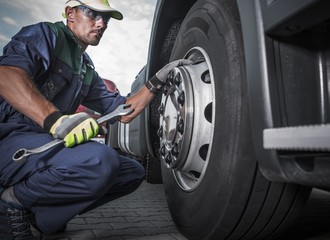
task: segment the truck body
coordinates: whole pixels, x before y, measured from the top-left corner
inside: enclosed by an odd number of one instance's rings
[[[324,0],[158,0],[154,17],[147,64],[136,77],[131,94],[137,92],[149,78],[168,62],[181,58],[190,59],[194,64],[176,68],[170,73],[163,93],[157,96],[143,114],[127,125],[119,124],[115,126],[109,144],[118,148],[130,155],[143,159],[146,163],[147,179],[151,182],[163,182],[170,212],[179,230],[189,239],[277,239],[299,215],[313,187],[328,189],[330,185],[329,164],[330,137],[329,126],[329,53],[330,40],[329,35],[330,1]]]

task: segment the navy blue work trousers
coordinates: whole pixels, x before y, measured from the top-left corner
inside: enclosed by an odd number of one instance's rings
[[[34,213],[39,229],[45,233],[53,233],[59,230],[69,221],[77,215],[90,210],[112,200],[130,193],[134,191],[140,184],[144,178],[145,172],[143,166],[138,162],[132,159],[118,155],[116,151],[110,147],[96,142],[89,142],[70,148],[60,145],[40,154],[31,155],[25,163],[14,162],[12,159],[13,154],[20,148],[32,149],[40,146],[53,140],[53,138],[47,134],[32,130],[26,126],[12,131],[4,138],[0,140],[0,187],[5,188],[10,186],[14,186],[14,192],[17,198],[23,205]]]

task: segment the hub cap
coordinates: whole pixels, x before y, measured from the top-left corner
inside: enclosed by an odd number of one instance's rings
[[[211,149],[213,136],[214,98],[213,76],[210,61],[206,51],[198,47],[190,50],[187,54],[185,58],[193,61],[195,64],[183,66],[176,68],[169,74],[168,79],[159,109],[160,117],[160,127],[158,133],[160,140],[160,152],[161,158],[166,167],[171,169],[179,186],[186,191],[192,191],[199,185],[203,178],[209,161],[209,149]]]

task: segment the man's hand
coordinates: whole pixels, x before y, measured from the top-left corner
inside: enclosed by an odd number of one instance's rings
[[[174,68],[179,66],[192,64],[193,62],[189,60],[185,59],[180,59],[169,63],[166,65],[156,73],[156,77],[164,84],[166,83],[168,75],[169,75],[170,71]]]
[[[157,94],[163,87],[166,83],[167,82],[167,78],[171,70],[176,67],[184,65],[192,64],[193,62],[189,60],[185,59],[180,59],[169,63],[166,65],[161,69],[150,79],[145,84],[149,91],[155,94]]]
[[[83,112],[71,115],[61,115],[57,112],[52,114],[48,117],[47,117],[45,121],[44,128],[55,138],[64,139],[66,147],[72,147],[78,144],[89,141],[89,140],[97,135],[99,130],[99,126],[96,120],[95,120],[86,113]]]

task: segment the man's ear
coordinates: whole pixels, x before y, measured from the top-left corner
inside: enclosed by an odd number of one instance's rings
[[[65,9],[65,13],[66,17],[69,22],[73,22],[74,20],[74,9],[71,7],[67,6]]]

